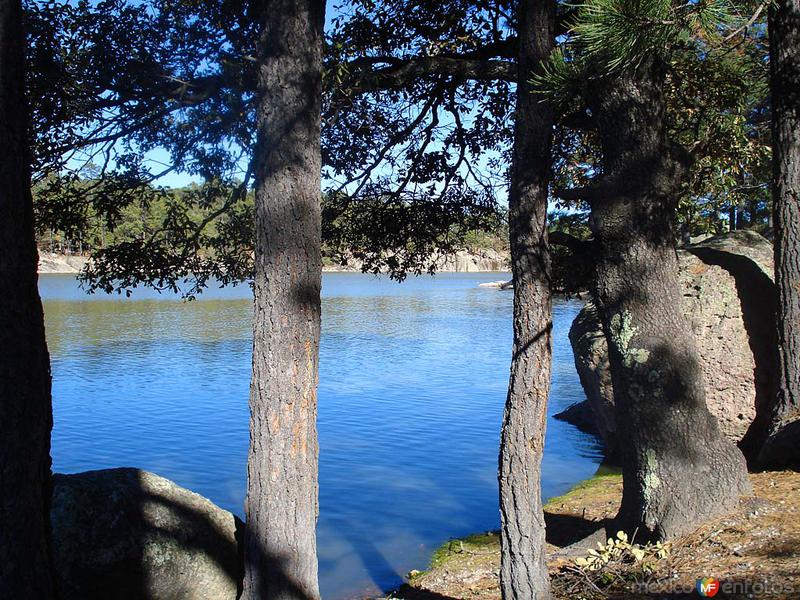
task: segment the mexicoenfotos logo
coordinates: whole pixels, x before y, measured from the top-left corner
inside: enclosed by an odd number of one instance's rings
[[[719,592],[720,586],[719,581],[710,577],[705,577],[707,578],[698,579],[696,583],[696,590],[701,597],[714,597]]]
[[[772,598],[780,598],[795,597],[800,589],[780,581],[771,582],[767,580],[752,581],[748,580],[721,580],[710,577],[702,577],[693,585],[687,581],[673,581],[665,582],[651,581],[635,583],[631,587],[631,591],[636,593],[662,597],[666,594],[683,597],[688,596],[694,597],[709,598],[722,594],[726,596],[753,598],[767,597]]]

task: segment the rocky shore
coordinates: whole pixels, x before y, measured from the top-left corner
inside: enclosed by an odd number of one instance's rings
[[[501,252],[491,249],[483,249],[474,251],[461,250],[454,253],[435,257],[432,262],[437,272],[508,272],[510,268],[510,256],[508,252]],[[347,265],[327,264],[323,266],[323,272],[361,272],[362,263],[355,259],[349,259]]]
[[[41,274],[78,274],[87,262],[89,258],[78,255],[69,255],[39,251],[39,263],[38,272]]]

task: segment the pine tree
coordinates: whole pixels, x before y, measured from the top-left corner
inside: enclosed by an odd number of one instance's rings
[[[255,228],[256,234],[252,374],[250,398],[250,442],[246,504],[245,573],[242,597],[248,600],[319,600],[316,543],[316,524],[318,513],[318,445],[316,424],[321,302],[320,114],[322,77],[322,52],[325,0],[265,0],[254,3],[253,14],[262,28],[259,43],[257,145],[255,151]]]
[[[769,21],[772,104],[773,158],[773,189],[775,244],[775,278],[778,289],[778,387],[776,400],[771,412],[766,439],[759,456],[760,465],[766,467],[800,466],[800,2],[796,0],[779,0],[771,6]]]
[[[660,0],[593,0],[582,5],[572,29],[572,42],[567,51],[555,56],[546,75],[538,80],[556,99],[581,91],[599,143],[601,171],[587,188],[562,193],[591,203],[590,224],[594,235],[595,267],[594,297],[608,344],[616,407],[617,431],[624,442],[621,449],[624,489],[617,525],[631,532],[637,529],[639,538],[668,538],[691,531],[697,523],[736,507],[740,496],[751,491],[742,452],[723,437],[716,422],[706,408],[703,382],[693,335],[682,314],[677,272],[675,213],[679,196],[694,158],[693,152],[669,137],[666,118],[668,73],[672,54],[694,52],[699,61],[708,56],[708,43],[727,16],[721,3],[681,4]],[[702,31],[698,40],[688,33]]]
[[[544,447],[547,401],[550,388],[552,349],[551,267],[547,237],[547,204],[551,169],[554,110],[531,92],[529,78],[541,70],[555,43],[555,3],[545,0],[524,0],[519,3],[518,25],[519,39],[519,78],[515,119],[515,132],[509,200],[509,229],[514,287],[513,348],[510,380],[501,435],[499,478],[501,524],[501,591],[504,600],[543,600],[551,597],[546,559],[545,528],[541,494],[541,464]]]

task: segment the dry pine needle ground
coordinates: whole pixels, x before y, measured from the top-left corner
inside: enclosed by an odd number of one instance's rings
[[[631,593],[631,582],[642,581],[635,573],[627,580],[596,588],[574,566],[574,557],[553,558],[549,562],[555,596],[569,600],[604,598],[700,598],[692,591],[698,578],[707,577],[750,585],[744,594],[741,587],[727,595],[721,592],[715,598],[749,598],[800,599],[800,473],[786,471],[750,474],[756,497],[743,501],[737,512],[705,524],[690,535],[673,541],[670,556],[657,562],[646,593]],[[410,583],[389,597],[406,600],[499,600],[499,538],[494,532],[449,542],[435,553],[430,570],[423,572],[412,572]],[[548,545],[551,553],[588,535],[616,513],[621,497],[622,486],[620,475],[602,475],[581,484],[564,496],[551,500],[545,508],[548,525]]]

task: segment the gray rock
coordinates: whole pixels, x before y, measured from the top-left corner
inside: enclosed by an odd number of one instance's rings
[[[44,251],[39,251],[39,261],[38,272],[45,274],[51,273],[56,274],[78,274],[85,267],[89,259],[79,255],[71,255],[52,253]]]
[[[133,468],[121,468],[68,475],[55,475],[51,518],[53,529],[54,558],[63,600],[236,600],[242,569],[236,533],[243,530],[240,521],[208,500],[162,477]]]
[[[452,254],[442,255],[433,260],[437,271],[444,272],[496,272],[509,270],[509,257],[507,253],[503,253],[490,249],[483,249],[473,253],[463,250],[458,251]]]
[[[752,231],[738,231],[705,240],[679,253],[679,280],[683,293],[683,311],[694,332],[706,385],[706,400],[710,412],[716,416],[724,434],[735,443],[740,441],[753,421],[757,408],[768,402],[775,382],[775,288],[773,278],[772,246],[766,239]],[[562,418],[571,422],[587,420],[587,410],[591,410],[591,419],[612,457],[616,454],[618,442],[615,435],[614,402],[606,344],[596,309],[590,301],[573,322],[570,332],[576,367],[587,397],[586,404],[562,413]]]
[[[585,400],[571,405],[561,412],[554,415],[555,418],[564,421],[573,425],[583,432],[594,435],[599,436],[600,432],[597,426],[596,419],[589,402]]]
[[[490,288],[502,290],[509,290],[514,288],[513,280],[503,280],[491,282],[478,283],[478,287],[486,288]]]
[[[613,392],[606,340],[600,326],[599,316],[593,303],[588,302],[574,320],[569,332],[569,337],[573,350],[576,367],[583,388],[587,397],[582,411],[575,408],[566,409],[559,417],[577,425],[584,430],[594,429],[604,441],[609,457],[616,456],[615,422]]]

